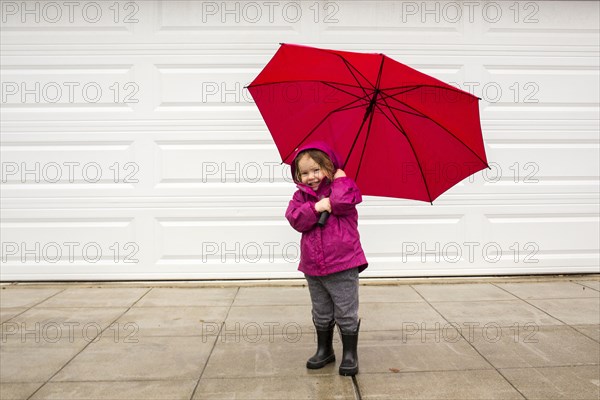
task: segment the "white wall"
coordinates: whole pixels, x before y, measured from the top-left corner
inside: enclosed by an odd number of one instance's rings
[[[332,1],[225,2],[195,1],[83,1],[69,7],[62,2],[2,1],[2,263],[1,280],[213,279],[302,277],[296,270],[299,235],[290,228],[282,214],[294,189],[257,109],[244,89],[276,51],[279,41],[355,51],[384,52],[395,59],[483,97],[480,105],[487,156],[494,170],[478,174],[442,195],[433,205],[406,200],[367,198],[359,208],[363,244],[371,265],[363,276],[423,276],[599,272],[599,6],[597,1],[510,2]]]

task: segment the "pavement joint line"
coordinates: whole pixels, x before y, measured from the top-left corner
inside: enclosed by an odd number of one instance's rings
[[[338,372],[332,373],[323,373],[311,372],[310,375],[306,375],[298,376],[298,374],[290,375],[283,374],[279,375],[271,375],[249,376],[233,376],[221,377],[217,376],[204,378],[202,379],[209,380],[218,380],[245,379],[249,380],[262,379],[277,379],[281,378],[302,379],[311,379],[315,377],[321,378],[324,377],[335,377],[339,375]],[[368,372],[364,374],[369,374]]]
[[[2,322],[1,324],[4,324],[8,322],[11,322],[12,319],[17,317],[32,309],[45,301],[50,299],[55,296],[62,293],[68,289],[66,288],[62,290],[61,290],[54,294],[50,296],[45,298],[37,303],[29,307],[8,307],[11,308],[25,308],[23,311],[11,317],[7,320]],[[4,308],[5,307],[0,307],[0,308]],[[42,308],[44,307],[40,307],[38,308]]]
[[[93,383],[108,382],[106,383],[115,382],[187,382],[193,379],[128,379],[124,380],[114,379],[102,379],[100,380],[63,380],[55,382],[50,382],[51,384],[70,383]],[[11,383],[42,383],[40,382],[34,382],[25,381],[21,382],[8,382]]]
[[[125,305],[98,306],[44,306],[43,305],[35,308],[38,310],[43,310],[66,309],[109,309],[129,307],[130,306]],[[157,306],[153,308],[167,308],[171,306]],[[136,309],[150,308],[152,307],[139,306],[141,307],[136,307]],[[185,307],[193,307],[191,306],[182,306]],[[201,305],[197,307],[202,307]]]
[[[591,339],[596,342],[598,342],[599,341],[595,339],[590,337],[579,331],[569,324],[557,317],[552,315],[544,310],[529,302],[525,299],[520,298],[519,296],[515,295],[518,298],[527,304],[537,309],[550,317],[559,321],[573,330],[579,334],[580,334]],[[506,289],[505,289],[494,284],[492,284],[496,287],[497,287],[502,290],[506,291]],[[530,299],[533,300],[545,300],[543,299]],[[582,298],[585,299],[591,299],[589,298]],[[573,300],[572,298],[568,300]],[[543,326],[545,325],[539,325],[541,326],[539,327]]]
[[[357,400],[362,400],[362,397],[359,384],[355,374],[353,377],[352,375],[353,390],[354,388],[355,398]]]
[[[487,363],[518,393],[525,399],[527,399],[524,393],[523,393],[505,376],[489,361],[487,357],[485,357],[467,338],[466,339],[461,329],[460,331],[457,331],[459,334],[476,353]],[[431,307],[447,322],[450,323],[444,315],[436,308],[419,292],[413,287],[413,288],[423,299]]]
[[[34,308],[32,307],[30,308],[28,308],[17,314],[11,317],[5,321],[3,321],[0,325],[4,325],[6,323],[10,322],[15,318],[23,314],[32,308]]]
[[[525,366],[492,368],[478,368],[456,369],[421,370],[399,371],[392,374],[412,374],[450,372],[450,373],[457,372],[472,372],[483,371],[506,370],[531,369],[544,369],[565,368],[588,367],[600,367],[600,364],[587,363],[585,364],[565,364],[557,365],[535,366]],[[360,372],[358,376],[379,375],[390,375],[390,372]],[[245,379],[252,379],[249,377],[242,377]],[[280,377],[289,377],[283,375]],[[218,379],[224,379],[223,377]]]
[[[519,298],[515,299],[493,299],[471,300],[448,300],[438,301],[440,300],[431,301],[434,303],[438,303],[461,302],[475,302],[488,301],[499,302],[516,301],[521,299]],[[585,299],[590,299],[596,297],[584,297],[578,296],[580,297],[551,297],[533,298],[528,300],[564,300]]]
[[[583,283],[577,281],[573,281],[573,283],[577,284],[587,289],[590,289],[594,291],[599,292],[599,296],[600,294],[600,290],[597,289],[593,287],[587,285]]]
[[[201,371],[193,390],[191,395],[190,400],[192,400],[194,397],[203,375],[206,368],[209,362],[213,352],[218,342],[222,332],[223,328],[235,301],[240,291],[240,287],[238,287],[234,296],[232,297],[231,302],[222,323],[220,325],[218,334],[215,336],[215,340],[205,362],[204,366]]]
[[[465,372],[488,371],[492,371],[500,369],[504,370],[511,369],[538,369],[542,368],[546,369],[557,368],[586,367],[592,367],[596,366],[600,367],[600,364],[588,363],[583,364],[563,364],[557,365],[535,366],[526,366],[506,367],[496,368],[492,366],[488,368],[467,368],[445,369],[408,370],[400,370],[396,372],[392,374],[409,374],[428,373],[451,372]],[[359,372],[359,376],[384,374],[385,375],[391,374],[391,372],[384,371],[386,372]],[[287,376],[282,376],[283,377],[289,377]]]
[[[397,372],[392,372],[395,374],[426,373],[449,372],[459,372],[482,371],[494,371],[493,365],[488,368],[467,368],[445,369],[436,369],[416,370],[412,370],[404,371],[400,370]],[[384,372],[360,372],[359,375],[367,375],[388,374],[392,374],[390,371],[386,371]]]
[[[516,367],[503,367],[499,369],[501,369],[505,370],[510,369],[542,369],[561,368],[584,367],[596,366],[600,367],[600,363],[584,363],[580,364],[568,364],[552,365],[538,366]]]
[[[387,329],[377,330],[369,329],[361,330],[361,332],[370,333],[381,333],[385,332],[394,333],[400,334],[402,327],[397,329]],[[543,329],[564,329],[570,326],[567,324],[563,324],[559,325],[538,325]],[[503,328],[515,328],[514,322],[512,325],[502,325],[498,324],[494,327]],[[471,329],[476,330],[482,330],[487,329],[483,326],[475,326]],[[434,331],[439,328],[427,328],[423,331]],[[453,326],[457,324],[456,322],[449,322],[448,325]],[[597,326],[599,325],[593,324],[586,324],[589,326]]]
[[[600,343],[600,340],[597,339],[591,336],[590,336],[584,332],[581,331],[576,328],[575,326],[569,325],[569,327],[573,329],[579,333],[598,343]],[[597,325],[590,325],[593,326],[599,326]],[[582,325],[577,325],[580,326]],[[585,325],[584,323],[583,325]]]
[[[93,343],[96,338],[101,336],[104,332],[124,315],[138,302],[153,289],[149,289],[143,294],[132,304],[122,313],[119,315],[91,340],[84,346],[74,355],[68,360],[53,374],[39,387],[26,399],[29,400],[38,392],[45,386],[59,373],[74,359]]]

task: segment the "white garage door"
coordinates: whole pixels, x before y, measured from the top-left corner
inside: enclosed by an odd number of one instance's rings
[[[382,277],[599,272],[599,4],[595,1],[430,1],[312,1],[2,1],[2,280],[248,279],[301,277],[297,270],[299,236],[282,217],[294,188],[249,94],[244,89],[283,42],[354,51],[382,52],[402,62],[478,95],[490,170],[479,173],[441,196],[433,205],[406,200],[367,198],[359,207],[361,236],[371,266],[363,276]]]

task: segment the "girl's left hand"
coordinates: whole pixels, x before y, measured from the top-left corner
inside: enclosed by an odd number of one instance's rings
[[[340,177],[346,177],[346,176],[345,172],[341,169],[337,169],[337,170],[334,175],[334,179],[336,179]]]

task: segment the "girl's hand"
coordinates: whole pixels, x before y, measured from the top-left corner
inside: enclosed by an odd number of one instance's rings
[[[324,198],[316,203],[315,202],[315,207],[316,211],[320,213],[324,211],[331,213],[331,206],[329,198]]]
[[[334,175],[334,179],[336,179],[340,177],[346,177],[346,176],[345,172],[341,169],[337,169],[337,170]]]

